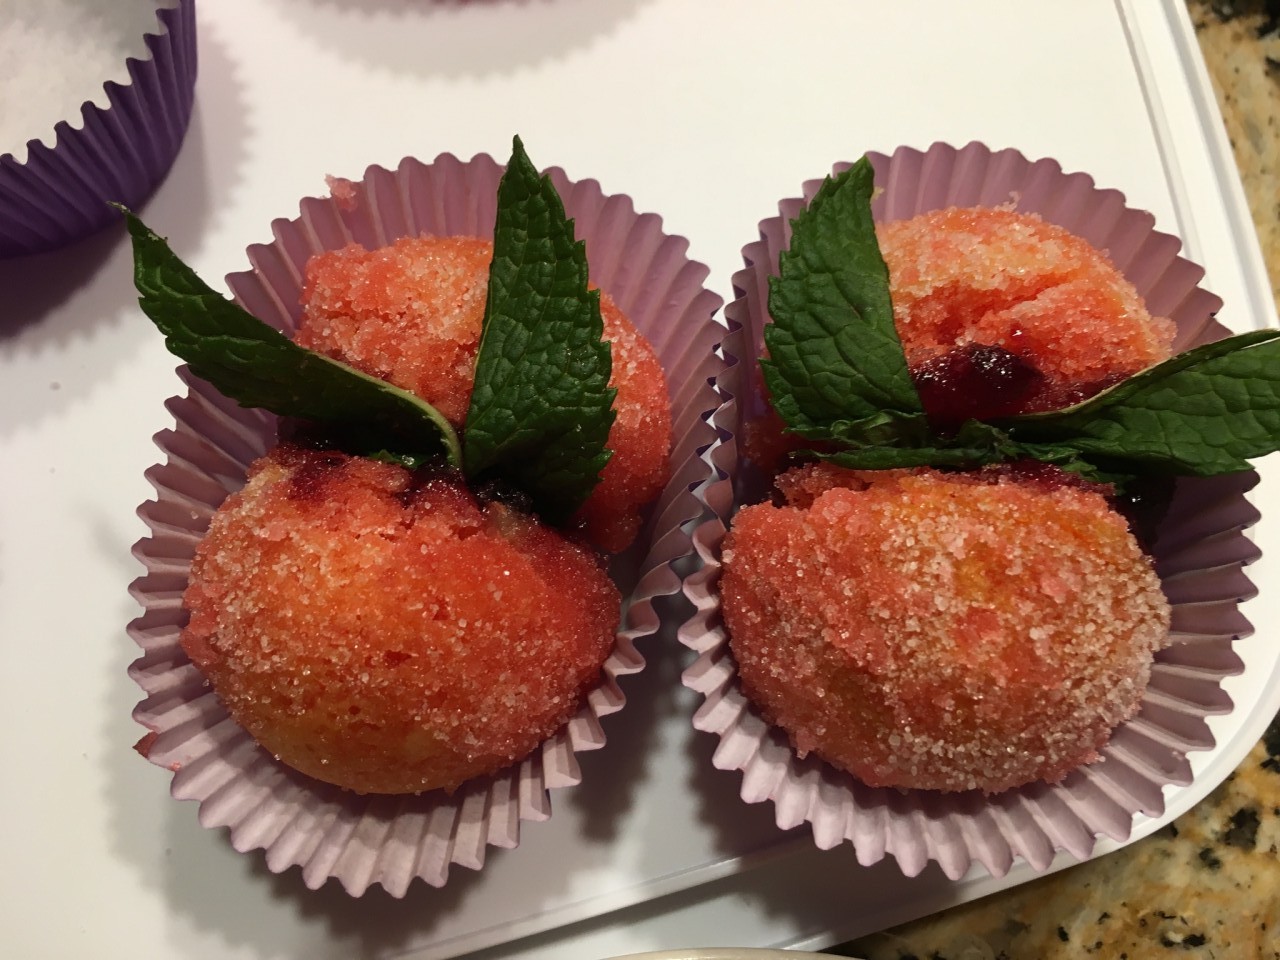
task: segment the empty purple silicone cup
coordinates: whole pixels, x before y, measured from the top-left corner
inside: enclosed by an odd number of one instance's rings
[[[16,148],[0,157],[0,259],[55,249],[94,233],[120,217],[109,203],[135,206],[142,202],[168,173],[183,140],[191,113],[197,69],[195,0],[176,0],[176,5],[156,4],[156,28],[143,36],[147,57],[129,57],[123,65],[129,82],[108,81],[103,85],[106,107],[88,97],[80,109],[80,126],[70,119],[51,118],[52,142],[44,142],[41,133],[27,143],[25,160]]]

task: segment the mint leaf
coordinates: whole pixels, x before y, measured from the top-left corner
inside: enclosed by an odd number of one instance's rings
[[[1013,418],[1003,423],[1019,441],[1038,442],[1075,451],[1093,463],[1100,458],[1137,463],[1178,473],[1208,475],[1249,469],[1247,460],[1280,450],[1280,330],[1260,330],[1197,347],[1140,373],[1093,398],[1066,410]]]
[[[919,467],[924,466],[941,467],[976,468],[986,463],[999,462],[1005,457],[991,457],[989,448],[983,447],[968,448],[946,446],[916,447],[876,446],[816,454],[819,458],[850,469],[865,470],[878,470]]]
[[[465,425],[464,470],[473,483],[498,473],[530,496],[542,517],[555,524],[568,518],[592,491],[610,455],[605,445],[614,418],[610,344],[604,342],[598,291],[589,290],[585,244],[574,240],[573,222],[566,218],[561,200],[548,179],[539,176],[517,136],[508,166],[500,184],[484,326],[477,358],[474,386]]]
[[[1148,471],[1135,469],[1136,465],[1122,461],[1114,462],[1104,459],[1095,462],[1082,456],[1080,452],[1068,446],[1049,444],[1034,444],[1011,441],[1009,449],[1014,455],[1003,459],[1022,460],[1028,459],[1054,465],[1065,471],[1077,474],[1089,481],[1111,485],[1119,491],[1125,490],[1136,480],[1146,475]]]
[[[834,441],[852,447],[860,447],[880,445],[915,446],[936,446],[939,442],[930,431],[925,414],[901,414],[889,411],[881,411],[875,415],[854,421],[843,420],[833,421],[825,430],[826,435]]]
[[[921,466],[952,467],[974,467],[1018,458],[1024,455],[1004,431],[990,424],[972,420],[966,421],[954,435],[942,440],[930,434],[921,414],[917,420],[891,421],[882,425],[893,431],[891,435],[878,436],[874,429],[863,434],[867,439],[866,443],[851,442],[849,434],[838,439],[849,446],[845,449],[817,454],[820,458],[851,469],[889,469]]]
[[[137,217],[123,208],[133,245],[136,284],[142,310],[164,334],[169,351],[186,361],[193,373],[242,405],[318,423],[336,443],[354,454],[381,453],[400,462],[418,465],[440,455],[456,466],[461,462],[458,438],[449,423],[432,407],[411,394],[335,360],[306,350],[210,288],[174,254],[165,241],[146,227]]]
[[[902,433],[883,439],[874,438],[866,445],[855,444],[843,449],[813,454],[821,459],[849,468],[867,470],[905,468],[924,466],[970,470],[993,464],[1023,460],[1034,460],[1054,465],[1092,481],[1123,488],[1135,478],[1134,470],[1109,469],[1082,456],[1079,451],[1065,444],[1043,443],[1023,443],[1015,440],[1005,431],[991,424],[968,419],[956,433],[940,439],[924,431],[912,437]]]
[[[877,243],[870,205],[875,173],[865,157],[844,173],[826,180],[810,204],[794,222],[790,248],[780,255],[780,274],[770,281],[769,309],[773,322],[764,328],[769,357],[760,361],[774,406],[792,431],[811,439],[828,439],[833,422],[865,420],[887,410],[905,414],[919,413],[922,409],[893,321],[888,272]]]
[[[1081,404],[1059,411],[1008,418],[989,424],[968,421],[956,435],[935,436],[927,423],[893,323],[887,271],[877,243],[870,208],[874,172],[865,157],[842,175],[828,180],[794,223],[790,248],[780,256],[780,275],[771,279],[769,307],[773,322],[764,328],[769,357],[760,361],[774,405],[790,432],[827,447],[814,455],[851,468],[876,469],[917,466],[968,467],[1024,458],[1041,460],[1101,481],[1122,485],[1153,471],[1208,475],[1248,469],[1248,460],[1280,450],[1280,330],[1257,331],[1193,349],[1141,373]]]

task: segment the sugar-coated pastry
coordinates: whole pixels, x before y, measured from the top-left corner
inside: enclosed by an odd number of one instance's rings
[[[224,503],[199,547],[184,600],[191,616],[181,642],[236,720],[264,747],[294,769],[361,793],[409,793],[457,786],[522,759],[572,717],[612,648],[620,611],[620,596],[593,552],[500,503],[480,504],[453,474],[417,472],[367,459],[285,445],[253,464],[247,485]]]
[[[457,427],[461,427],[468,408],[487,295],[488,271],[493,249],[488,240],[453,237],[411,237],[370,252],[357,244],[316,255],[308,262],[302,316],[295,338],[299,344],[342,360],[411,392],[432,404]],[[668,454],[671,442],[671,413],[663,371],[651,346],[606,294],[600,294],[605,338],[612,342],[616,419],[606,444],[613,453],[599,483],[575,519],[590,541],[612,553],[626,548],[639,532],[643,508],[661,492],[668,474]]]
[[[917,381],[928,365],[959,346],[980,345],[998,348],[1030,368],[1020,405],[1024,409],[1044,410],[1064,406],[1169,357],[1175,327],[1169,319],[1151,316],[1136,289],[1105,256],[1085,240],[1032,214],[997,208],[952,208],[877,225],[877,236],[889,273],[895,325]]]
[[[769,721],[785,729],[800,756],[812,752],[873,786],[997,792],[1036,780],[1057,781],[1074,768],[1095,759],[1116,725],[1134,714],[1147,683],[1152,657],[1168,635],[1169,609],[1153,569],[1121,518],[1094,488],[1042,466],[1024,474],[1005,468],[973,474],[945,474],[931,470],[854,473],[827,466],[806,466],[784,475],[778,483],[789,504],[748,506],[738,513],[724,544],[723,609],[744,690]]]

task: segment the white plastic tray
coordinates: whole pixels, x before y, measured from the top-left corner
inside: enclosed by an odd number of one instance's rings
[[[161,402],[180,388],[159,337],[132,304],[128,251],[115,232],[60,255],[0,265],[0,639],[0,818],[7,836],[7,867],[0,882],[7,954],[20,957],[435,958],[483,949],[485,955],[574,960],[684,945],[821,946],[1030,879],[1021,867],[999,881],[976,873],[952,884],[934,870],[907,881],[891,861],[860,869],[847,849],[818,853],[805,832],[778,832],[767,807],[739,803],[737,777],[710,769],[711,740],[689,729],[693,700],[677,683],[685,654],[673,641],[645,648],[651,668],[624,686],[631,704],[606,725],[610,747],[584,759],[585,785],[555,798],[552,821],[526,826],[519,849],[492,853],[483,872],[458,871],[442,891],[417,885],[402,902],[376,892],[353,902],[335,884],[311,893],[295,873],[271,876],[258,855],[241,856],[167,795],[167,778],[128,750],[141,731],[128,718],[139,694],[124,672],[136,652],[123,630],[135,610],[124,589],[139,571],[128,548],[144,531],[132,509],[151,494],[141,474],[156,457],[149,436],[169,423]],[[868,149],[979,139],[1086,171],[1154,213],[1160,228],[1183,235],[1235,330],[1275,324],[1269,288],[1213,99],[1180,0],[1074,0],[1040,4],[735,0],[217,0],[200,6],[201,73],[192,130],[172,173],[143,214],[209,280],[245,267],[244,246],[269,238],[269,220],[294,214],[299,197],[324,191],[323,176],[440,152],[503,154],[518,131],[535,160],[626,193],[686,237],[722,295],[756,224],[806,180]],[[1210,722],[1221,746],[1192,758],[1196,783],[1169,793],[1167,817],[1135,824],[1135,839],[1189,808],[1232,770],[1280,707],[1277,600],[1266,594],[1244,608],[1259,632],[1238,645],[1247,672],[1225,683],[1238,709]],[[1280,551],[1275,457],[1255,498],[1265,513],[1257,535],[1267,556],[1251,573],[1262,584]]]

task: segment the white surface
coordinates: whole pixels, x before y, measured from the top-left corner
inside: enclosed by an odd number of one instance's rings
[[[526,826],[520,849],[493,853],[483,872],[458,871],[443,891],[416,885],[402,903],[376,893],[354,902],[333,885],[308,893],[295,872],[278,877],[197,825],[194,807],[168,799],[167,777],[128,750],[141,733],[128,716],[139,695],[124,671],[137,652],[123,632],[135,609],[124,588],[140,571],[127,549],[144,531],[132,510],[151,494],[141,474],[156,458],[149,436],[170,423],[161,403],[179,388],[160,339],[132,303],[128,250],[115,230],[69,251],[0,265],[0,638],[0,767],[8,868],[0,879],[5,955],[198,958],[437,957],[537,934],[485,954],[581,959],[689,945],[821,945],[1028,878],[944,880],[936,870],[907,881],[891,862],[859,869],[847,848],[820,854],[803,833],[780,834],[767,807],[740,804],[736,777],[709,769],[710,740],[688,729],[692,700],[677,682],[684,655],[673,642],[645,647],[651,669],[623,686],[632,703],[606,726],[611,746],[584,759],[585,785],[556,798],[551,822]],[[1054,3],[809,0],[547,0],[435,3],[422,0],[219,0],[200,5],[200,75],[193,126],[171,175],[142,213],[210,281],[245,266],[244,246],[269,237],[270,218],[295,214],[299,197],[324,191],[324,174],[356,176],[370,163],[393,165],[404,155],[505,153],[519,131],[535,162],[599,180],[691,239],[691,254],[712,267],[710,284],[728,298],[741,247],[801,182],[869,149],[975,139],[1061,160],[1153,212],[1161,229],[1184,233],[1235,329],[1275,323],[1259,259],[1206,86],[1175,1],[1060,0]],[[1222,747],[1193,757],[1198,783],[1169,794],[1170,816],[1189,807],[1235,766],[1280,704],[1275,600],[1266,596],[1245,607],[1260,632],[1237,646],[1249,670],[1224,684],[1243,709],[1211,722]],[[1280,556],[1275,522],[1260,528],[1263,549]],[[1270,463],[1258,502],[1275,501],[1275,463]],[[1163,820],[1138,823],[1135,836],[1153,831]],[[1251,574],[1265,583],[1266,559]]]

